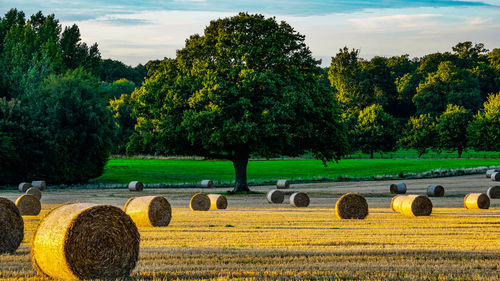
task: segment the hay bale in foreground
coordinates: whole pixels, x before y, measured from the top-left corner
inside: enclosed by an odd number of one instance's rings
[[[394,212],[400,212],[401,210],[401,205],[402,201],[406,198],[406,195],[397,195],[393,197],[391,201],[391,210]]]
[[[138,197],[130,198],[126,203],[124,207],[125,213],[130,216],[130,217],[138,227],[164,227],[168,226],[171,220],[172,215],[172,211],[171,206],[166,198],[159,196],[145,196],[143,197]]]
[[[487,178],[491,178],[491,175],[495,172],[499,172],[499,170],[495,169],[488,169],[486,172],[486,176]]]
[[[32,184],[27,182],[23,182],[19,184],[18,187],[19,192],[25,193],[28,189],[32,187]]]
[[[266,197],[269,203],[281,204],[284,200],[284,193],[280,191],[275,189],[276,190],[270,190],[266,195]]]
[[[290,187],[290,183],[289,181],[285,179],[282,179],[277,181],[277,189],[288,189]]]
[[[402,200],[400,208],[400,213],[407,216],[429,216],[432,212],[433,205],[431,201],[428,197],[417,195],[408,195]]]
[[[427,196],[430,197],[443,197],[445,192],[444,187],[440,185],[429,185],[427,189]]]
[[[26,192],[26,194],[29,194],[34,196],[39,200],[40,200],[42,196],[42,192],[36,187],[30,187]]]
[[[466,209],[488,209],[490,205],[490,200],[488,196],[486,194],[482,193],[470,193],[465,196],[464,201],[464,205]]]
[[[500,181],[500,172],[495,172],[491,174],[491,180],[494,181]]]
[[[40,191],[44,191],[46,188],[46,182],[42,180],[38,180],[40,181],[32,181],[32,186],[37,187]]]
[[[16,207],[18,208],[21,215],[33,215],[35,216],[39,214],[41,210],[41,204],[39,199],[32,195],[28,194],[24,194],[17,198],[15,202]]]
[[[405,194],[407,190],[406,184],[402,182],[401,183],[397,183],[393,184],[390,185],[390,192],[393,194]]]
[[[203,188],[212,188],[214,184],[212,180],[202,180],[200,183],[200,187]]]
[[[131,181],[128,186],[129,191],[143,191],[144,187],[143,183],[139,181]]]
[[[18,209],[13,202],[5,198],[0,197],[0,254],[7,253],[14,253],[17,249],[22,241],[24,237],[24,222],[22,217]]]
[[[491,186],[487,191],[487,196],[491,199],[499,199],[500,197],[500,186]]]
[[[226,209],[228,204],[227,199],[224,195],[214,194],[210,194],[206,195],[209,197],[211,203],[210,208],[211,209],[217,210],[218,209]]]
[[[53,210],[42,219],[34,234],[31,245],[31,253],[34,266],[39,273],[57,280],[93,279],[115,279],[129,276],[137,263],[139,251],[140,236],[136,226],[129,216],[119,208],[113,206],[84,203],[77,203],[62,206]]]
[[[352,193],[347,193],[340,197],[337,201],[335,207],[335,212],[338,218],[343,219],[364,219],[368,214],[368,205],[366,199],[362,196],[358,194]]]
[[[290,197],[290,204],[295,207],[308,207],[310,203],[310,199],[308,195],[306,193],[300,192],[294,192]]]
[[[211,204],[210,200],[208,196],[202,193],[197,193],[191,198],[190,203],[190,209],[194,211],[208,211],[210,208]]]

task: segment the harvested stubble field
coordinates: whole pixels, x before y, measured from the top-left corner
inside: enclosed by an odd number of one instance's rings
[[[431,216],[411,218],[390,212],[389,181],[335,183],[292,185],[291,190],[306,191],[311,198],[310,208],[294,208],[287,204],[267,204],[264,193],[272,186],[253,187],[254,191],[263,192],[258,194],[228,196],[228,210],[195,212],[189,210],[189,199],[198,189],[158,189],[135,193],[124,190],[47,190],[42,198],[43,208],[41,216],[24,216],[26,227],[25,239],[15,255],[0,255],[0,278],[10,280],[39,280],[32,267],[29,252],[29,240],[40,218],[51,208],[69,201],[75,201],[122,206],[129,197],[140,195],[164,195],[172,205],[172,221],[167,228],[140,228],[141,240],[140,260],[130,280],[195,279],[270,279],[411,280],[500,280],[500,199],[493,200],[489,210],[467,210],[463,208],[463,196],[470,192],[483,192],[493,183],[480,175],[426,180],[406,180],[409,193],[424,194],[428,184],[442,184],[446,189],[445,197],[431,199],[435,207]],[[342,193],[355,191],[365,195],[371,212],[365,220],[338,220],[334,214],[334,203]],[[14,199],[20,194],[13,191],[1,191],[0,196]],[[226,189],[205,189],[204,192],[222,192]]]

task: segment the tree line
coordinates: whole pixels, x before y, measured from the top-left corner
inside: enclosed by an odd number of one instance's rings
[[[461,42],[452,48],[452,52],[436,53],[413,59],[406,55],[388,58],[378,57],[366,60],[359,58],[359,50],[343,48],[333,57],[330,68],[321,68],[304,42],[305,37],[286,23],[259,15],[239,14],[233,17],[211,21],[202,34],[196,34],[189,37],[184,48],[177,51],[176,57],[150,61],[144,66],[130,67],[118,61],[101,59],[97,44],[89,46],[82,42],[77,25],[63,28],[53,15],[45,16],[40,12],[27,19],[22,12],[12,9],[0,21],[0,175],[0,183],[15,183],[23,179],[42,178],[54,183],[81,182],[100,175],[110,153],[198,155],[213,159],[228,159],[234,163],[236,179],[235,191],[247,191],[246,166],[250,157],[299,156],[309,152],[326,163],[358,150],[369,153],[395,150],[400,147],[417,149],[420,155],[429,149],[463,151],[470,147],[480,150],[499,150],[500,119],[500,91],[500,49],[486,50],[482,43]]]

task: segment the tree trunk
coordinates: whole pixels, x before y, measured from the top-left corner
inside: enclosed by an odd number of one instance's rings
[[[463,150],[462,149],[458,149],[458,158],[461,158]]]
[[[374,157],[374,152],[372,151],[370,151],[370,159],[373,159]]]
[[[243,157],[236,157],[236,158],[232,160],[235,171],[235,186],[233,190],[234,193],[244,192],[248,192],[250,191],[248,187],[247,180],[247,175],[246,173],[248,161],[249,156],[245,156]]]

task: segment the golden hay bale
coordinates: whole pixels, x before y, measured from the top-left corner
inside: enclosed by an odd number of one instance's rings
[[[491,180],[494,181],[500,181],[500,172],[495,172],[491,174]]]
[[[143,191],[144,187],[143,183],[139,181],[131,181],[128,186],[129,191]]]
[[[119,208],[113,206],[84,203],[77,203],[64,205],[49,212],[41,221],[35,232],[32,240],[31,251],[33,263],[38,272],[42,274],[58,280],[93,279],[112,279],[129,276],[135,266],[138,259],[140,236],[136,226],[129,216]]]
[[[430,197],[443,197],[445,192],[444,187],[440,185],[429,185],[427,189],[427,196]]]
[[[406,195],[397,195],[393,197],[391,201],[391,208],[393,212],[400,212],[401,210],[401,205],[402,201],[406,198]]]
[[[407,190],[406,184],[402,182],[401,183],[397,183],[393,184],[390,185],[390,192],[393,194],[405,194]]]
[[[33,215],[35,216],[39,214],[41,210],[41,204],[39,199],[34,196],[30,194],[24,194],[17,198],[15,202],[15,204],[19,210],[20,214],[23,215]]]
[[[23,182],[19,184],[18,187],[19,192],[25,193],[31,186],[32,188],[32,184],[27,182]]]
[[[432,212],[433,205],[431,201],[428,197],[417,195],[408,195],[402,200],[400,208],[400,213],[407,216],[429,216]]]
[[[191,198],[190,205],[190,209],[194,211],[208,211],[210,208],[211,204],[210,200],[208,196],[202,193],[197,193]]]
[[[218,209],[226,209],[228,204],[227,199],[224,195],[214,194],[209,194],[207,195],[209,198],[211,203],[210,208],[215,210]]]
[[[0,197],[0,254],[5,253],[12,253],[16,251],[22,241],[24,237],[24,222],[22,217],[18,209],[13,202],[5,198]]]
[[[42,196],[42,192],[36,187],[30,187],[26,192],[26,194],[29,194],[34,196],[39,200],[40,200]]]
[[[46,182],[42,180],[38,181],[32,181],[31,185],[40,189],[40,191],[44,191],[46,188]]]
[[[464,200],[464,204],[465,208],[470,209],[488,209],[490,205],[490,200],[488,196],[486,194],[482,193],[470,193],[465,196]]]
[[[277,181],[277,189],[287,189],[291,186],[290,185],[289,181],[285,179],[282,179]]]
[[[310,199],[308,195],[306,193],[300,192],[294,192],[290,197],[290,204],[295,207],[308,207],[310,203]]]
[[[337,201],[335,207],[335,212],[338,218],[343,219],[364,219],[368,214],[368,205],[366,199],[362,196],[358,194],[352,193],[347,193],[340,197]]]
[[[269,203],[274,203],[279,204],[283,203],[284,199],[284,193],[278,190],[270,190],[266,195],[266,197]]]
[[[168,226],[171,220],[172,215],[172,211],[171,206],[166,198],[159,196],[146,196],[142,197],[137,197],[131,198],[125,203],[124,210],[131,218],[138,227],[164,227]]]
[[[213,181],[209,180],[202,180],[200,183],[200,187],[203,188],[212,188],[214,184]]]
[[[495,172],[499,172],[499,170],[495,169],[488,169],[486,172],[486,176],[487,178],[491,178],[491,175]]]
[[[488,189],[486,194],[487,194],[490,199],[496,199],[500,198],[500,186],[493,186]]]

